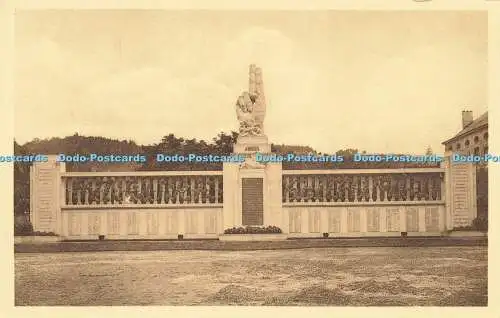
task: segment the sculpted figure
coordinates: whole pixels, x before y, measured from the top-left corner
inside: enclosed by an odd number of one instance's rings
[[[263,121],[265,113],[265,102],[263,90],[262,75],[261,69],[252,64],[250,65],[249,84],[249,92],[244,92],[237,98],[236,107],[237,118],[240,124],[239,133],[242,136],[249,136],[247,135],[259,136],[263,135]]]
[[[239,134],[243,136],[250,135],[260,135],[262,132],[261,126],[257,122],[254,113],[254,105],[256,97],[253,95],[251,95],[247,92],[245,92],[241,95],[240,95],[236,103],[237,118],[240,124]]]
[[[265,165],[263,163],[259,162],[256,161],[255,155],[251,155],[250,157],[246,158],[245,162],[244,162],[241,164],[240,165],[241,168],[250,169],[263,168]]]

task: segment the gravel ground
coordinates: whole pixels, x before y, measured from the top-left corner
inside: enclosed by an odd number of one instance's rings
[[[487,306],[487,247],[388,247],[384,248],[328,248],[289,250],[251,251],[173,251],[117,252],[15,254],[15,301],[17,306],[49,306],[68,305],[72,306],[141,305],[242,305],[375,306]]]

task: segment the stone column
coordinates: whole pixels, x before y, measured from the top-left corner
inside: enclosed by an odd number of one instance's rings
[[[426,212],[425,214],[426,208],[424,207],[419,207],[418,210],[418,226],[419,232],[426,232],[426,217],[425,219],[426,214]]]
[[[289,222],[290,222],[289,217],[289,209],[285,208],[283,208],[281,214],[282,212],[282,217],[280,222],[278,226],[282,229],[283,233],[290,233],[290,229]]]
[[[452,199],[451,192],[452,194],[451,187],[451,171],[450,167],[451,161],[450,153],[445,153],[444,161],[441,162],[441,166],[444,170],[444,175],[441,186],[441,199],[445,201],[444,222],[444,230],[450,230],[453,228],[452,221],[452,214],[451,197]]]
[[[310,232],[309,225],[309,216],[311,208],[304,207],[300,209],[301,230],[301,234],[306,234]]]
[[[181,209],[178,211],[177,222],[178,230],[178,234],[185,235],[186,233],[186,213],[185,209]],[[190,227],[188,224],[188,228]]]
[[[438,206],[439,216],[439,229],[441,232],[446,230],[446,208],[441,206],[439,208]]]
[[[49,155],[47,162],[34,162],[30,172],[30,217],[34,231],[47,232],[53,232],[57,234],[62,234],[62,222],[61,207],[65,202],[64,189],[64,185],[61,180],[61,173],[65,172],[65,164],[56,161],[57,155]]]
[[[385,207],[381,207],[379,210],[380,230],[380,232],[384,233],[387,232],[387,208]]]
[[[359,208],[360,214],[360,232],[362,233],[366,233],[368,229],[367,228],[367,215],[368,209],[363,207],[361,208]]]
[[[321,209],[320,212],[320,233],[328,233],[329,231],[329,210],[327,209]]]
[[[404,206],[399,209],[400,221],[400,232],[407,232],[407,207],[404,207]]]
[[[277,226],[283,229],[283,225],[281,224],[283,219],[282,212],[282,168],[281,163],[268,163],[265,168],[264,191],[267,195],[264,196],[264,225],[272,225]]]
[[[447,173],[446,181],[449,182],[446,187],[446,198],[448,202],[446,204],[448,211],[447,216],[450,216],[451,222],[451,228],[470,225],[477,215],[476,198],[476,166],[472,163],[454,162],[449,153],[446,159],[448,163],[445,164]]]
[[[344,207],[343,206],[340,210],[340,232],[344,234],[345,234],[349,232],[348,225],[348,208]]]
[[[226,229],[232,227],[236,225],[235,221],[237,221],[235,217],[236,213],[241,213],[241,207],[240,209],[241,202],[240,198],[239,191],[241,191],[239,181],[239,167],[237,163],[223,163],[223,183],[224,187],[223,194],[223,214],[222,212],[223,220],[222,222],[223,226],[221,233]]]

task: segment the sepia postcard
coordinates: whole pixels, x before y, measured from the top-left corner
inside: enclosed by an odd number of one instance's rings
[[[105,316],[120,306],[126,315],[152,314],[182,316],[286,315],[393,316],[495,315],[495,255],[488,253],[496,237],[491,210],[500,154],[494,144],[499,82],[500,7],[492,1],[465,5],[412,1],[407,4],[340,3],[336,6],[316,3],[275,7],[242,4],[229,7],[199,3],[200,7],[126,4],[122,7],[93,2],[55,5],[35,3],[9,4],[4,11],[9,23],[5,85],[7,100],[6,146],[0,153],[0,170],[6,174],[5,212],[12,216],[6,223],[6,254],[13,255],[6,276],[11,279],[9,309],[16,315]]]

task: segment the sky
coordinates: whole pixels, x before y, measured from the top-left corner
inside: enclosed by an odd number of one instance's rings
[[[437,154],[445,151],[441,143],[461,130],[461,110],[472,110],[475,118],[487,110],[487,13],[466,11],[179,11],[153,10],[42,10],[37,11],[17,11],[15,21],[15,139],[21,143],[37,138],[61,137],[77,134],[133,140],[140,144],[158,143],[163,136],[173,133],[180,137],[210,140],[221,131],[237,130],[235,103],[238,96],[248,88],[248,65],[254,63],[262,68],[267,110],[264,127],[271,143],[310,146],[325,154],[346,148],[355,148],[369,152],[424,153],[429,145]]]

